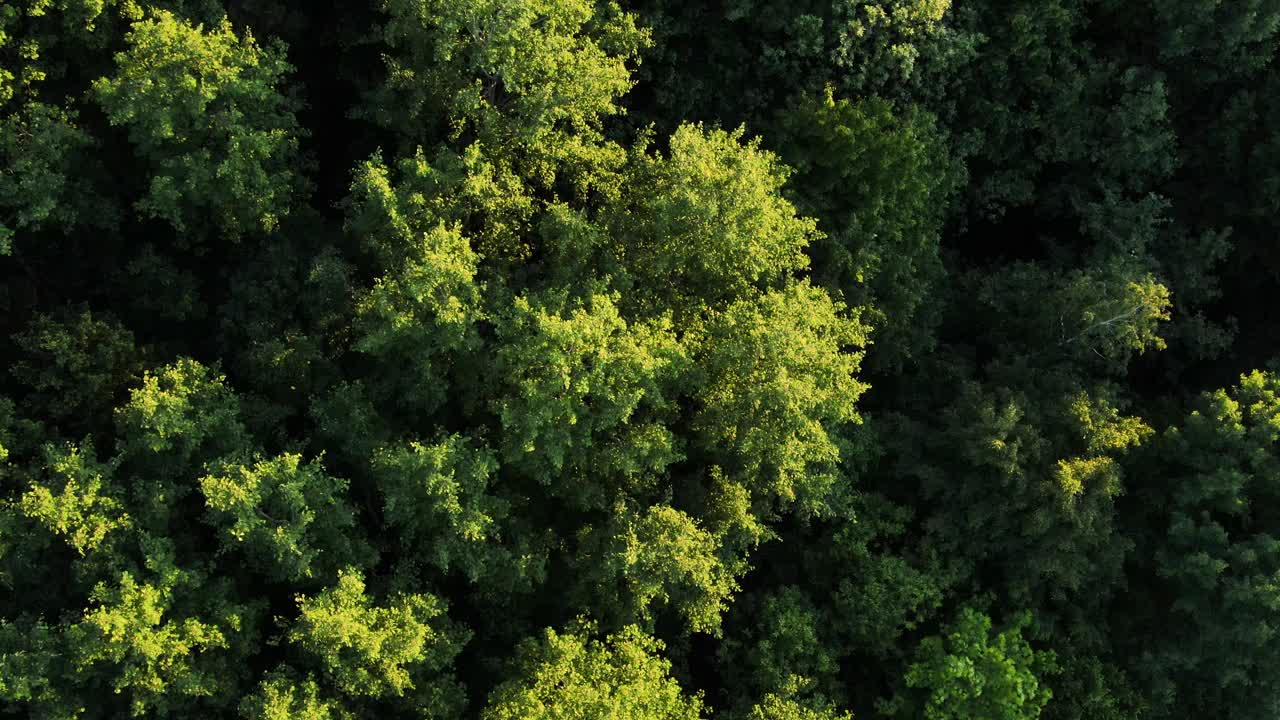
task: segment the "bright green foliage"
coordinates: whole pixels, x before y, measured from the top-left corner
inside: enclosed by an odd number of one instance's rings
[[[226,385],[223,378],[191,359],[184,358],[153,373],[145,373],[140,387],[132,389],[128,402],[116,409],[114,418],[122,477],[128,477],[134,505],[132,516],[143,526],[163,535],[175,524],[180,527],[192,522],[185,513],[204,513],[203,501],[184,507],[180,503],[198,489],[196,479],[205,474],[205,464],[231,457],[246,458],[252,451],[246,430],[240,419],[240,400]]]
[[[273,230],[290,211],[303,182],[299,170],[298,142],[302,133],[294,117],[299,103],[282,92],[283,77],[291,70],[278,46],[260,48],[249,34],[239,38],[225,19],[216,29],[193,25],[161,9],[135,23],[125,38],[129,49],[116,56],[117,72],[93,83],[94,94],[113,125],[128,127],[130,140],[150,167],[148,194],[137,203],[142,214],[167,221],[181,234],[218,232],[230,237]]]
[[[792,272],[808,266],[803,249],[818,236],[813,219],[799,217],[793,205],[779,194],[789,171],[756,140],[744,143],[742,129],[732,133],[687,125],[678,129],[669,140],[670,151],[666,157],[640,154],[635,158],[629,181],[636,205],[610,220],[619,264],[627,271],[641,307],[654,310],[670,308],[689,313],[705,305],[718,305],[748,295],[757,288],[777,287]]]
[[[740,300],[709,319],[697,338],[702,376],[697,393],[701,408],[695,420],[701,449],[732,478],[740,480],[762,506],[794,503],[802,514],[820,513],[838,477],[837,464],[842,460],[842,427],[861,421],[854,404],[866,387],[855,378],[861,356],[859,349],[867,343],[866,332],[855,311],[851,317],[823,291],[803,281],[749,300]]]
[[[559,633],[549,628],[539,638],[526,640],[517,652],[517,675],[502,684],[490,695],[488,704],[481,716],[485,720],[556,720],[572,718],[611,718],[617,720],[696,720],[702,717],[701,697],[685,695],[678,683],[669,676],[669,663],[661,658],[662,644],[631,625],[602,640],[593,639],[595,628],[588,624],[571,632]]]
[[[246,720],[351,720],[354,716],[345,710],[339,702],[324,698],[315,680],[310,677],[299,680],[294,672],[278,671],[269,675],[259,685],[254,694],[244,699],[239,706],[240,716]]]
[[[204,496],[210,521],[222,529],[222,546],[225,551],[242,551],[252,564],[276,581],[299,581],[316,577],[335,577],[338,567],[367,558],[368,551],[354,535],[355,517],[345,500],[346,481],[327,475],[319,461],[305,462],[297,454],[286,454],[249,465],[234,463],[216,468],[216,472],[200,479],[199,486]]]
[[[818,281],[841,292],[850,305],[873,307],[876,344],[870,356],[889,364],[930,349],[927,299],[943,274],[938,247],[941,226],[955,174],[934,119],[914,106],[899,116],[888,103],[875,97],[861,101],[835,100],[829,87],[825,100],[804,98],[780,117],[780,155],[798,171],[794,183],[802,210],[818,218],[824,235],[812,248]]]
[[[492,259],[525,260],[533,250],[525,234],[547,190],[569,189],[580,198],[593,191],[615,192],[619,181],[613,172],[626,160],[620,145],[604,139],[603,120],[622,111],[616,100],[633,85],[627,68],[647,41],[647,34],[636,26],[634,17],[613,6],[585,0],[541,0],[532,3],[507,0],[467,0],[463,2],[384,0],[378,4],[387,17],[380,34],[385,45],[386,81],[369,91],[364,108],[358,114],[398,133],[404,152],[417,148],[418,177],[436,189],[433,200],[449,209],[449,219],[465,222],[476,238],[475,246]]]
[[[614,297],[596,294],[577,303],[560,297],[516,298],[511,311],[499,321],[498,332],[503,344],[497,359],[503,386],[493,407],[501,423],[503,460],[545,485],[555,495],[583,507],[608,508],[615,499],[653,490],[667,466],[683,457],[676,440],[666,425],[672,413],[672,384],[688,362],[667,320],[628,322],[619,314]]]
[[[445,399],[447,375],[453,354],[476,346],[475,323],[479,318],[479,286],[476,282],[477,257],[457,227],[447,227],[432,214],[420,192],[392,187],[386,167],[372,159],[361,166],[352,188],[347,228],[377,255],[384,272],[357,302],[355,349],[377,358],[384,369],[384,383],[399,402],[421,411],[433,410]]]
[[[621,508],[607,525],[584,532],[578,575],[581,586],[577,593],[584,601],[584,608],[619,625],[637,623],[651,628],[656,611],[664,610],[678,615],[687,631],[719,634],[721,617],[737,587],[736,577],[746,569],[741,561],[724,559],[717,539],[682,511],[663,505],[653,505],[641,514]]]
[[[374,3],[216,0],[0,0],[0,716],[60,720],[143,718],[276,719],[848,720],[852,717],[1084,720],[1280,717],[1279,380],[1253,368],[1277,367],[1280,206],[1280,0],[380,0]]]
[[[340,572],[335,585],[316,595],[298,597],[299,618],[288,632],[287,639],[315,660],[338,689],[353,697],[396,697],[413,690],[419,683],[448,689],[452,681],[438,674],[451,662],[469,635],[445,617],[446,603],[431,594],[416,594],[393,597],[387,605],[376,605],[366,591],[365,581],[359,570],[347,569]]]
[[[389,16],[381,31],[386,46],[387,81],[370,96],[369,117],[398,131],[409,144],[446,139],[474,147],[493,160],[492,176],[549,187],[564,173],[581,190],[602,183],[597,173],[617,164],[620,152],[603,141],[602,119],[622,112],[616,100],[632,86],[627,66],[646,43],[648,34],[637,28],[634,17],[609,4],[598,7],[589,0],[539,0],[530,3],[507,0],[466,0],[462,2],[382,0],[380,7]]]
[[[772,693],[765,695],[762,701],[753,707],[749,716],[749,720],[853,720],[854,716],[850,713],[841,711],[825,701],[812,699],[796,700],[791,692],[776,694]]]
[[[113,467],[97,462],[91,445],[82,449],[71,445],[61,447],[49,445],[44,448],[44,463],[49,476],[47,481],[33,483],[31,489],[22,496],[21,507],[24,514],[37,522],[50,532],[62,537],[79,555],[94,551],[110,536],[130,527],[130,519],[121,501],[120,492],[112,483]]]
[[[921,641],[905,679],[909,691],[888,704],[895,716],[931,720],[1036,720],[1053,695],[1043,684],[1045,677],[1057,671],[1054,653],[1046,651],[1036,651],[1021,636],[1021,629],[1030,620],[1026,617],[992,638],[992,619],[975,610],[965,607],[943,636],[931,636]]]
[[[500,523],[508,512],[509,503],[488,491],[498,465],[492,451],[462,436],[451,435],[431,444],[410,443],[407,447],[381,448],[374,458],[375,476],[384,499],[384,510],[387,523],[396,529],[406,550],[412,557],[423,558],[443,571],[457,570],[473,581],[496,571],[494,564],[501,560],[496,542],[500,537]]]
[[[449,272],[441,272],[442,278],[449,278],[444,287],[463,287],[474,279],[477,259],[471,249],[458,245],[462,238],[446,240],[447,234],[456,234],[441,226],[446,207],[438,197],[434,170],[420,154],[403,160],[395,167],[395,175],[377,155],[357,165],[346,204],[346,230],[356,238],[362,247],[372,254],[383,270],[395,270],[407,262],[428,262],[443,253],[453,252],[458,254]]]
[[[153,712],[163,715],[186,708],[193,699],[221,700],[233,685],[238,671],[227,653],[236,634],[248,630],[244,607],[226,606],[216,608],[212,617],[176,613],[173,606],[177,592],[188,592],[204,579],[171,566],[167,573],[153,580],[139,579],[126,571],[113,581],[98,584],[90,597],[92,604],[80,620],[65,630],[80,683],[97,677],[128,698],[133,715]]]
[[[243,426],[238,418],[239,406],[236,396],[225,386],[223,377],[215,374],[194,360],[183,358],[155,373],[145,373],[141,386],[130,391],[130,400],[116,411],[115,419],[121,450],[125,456],[170,472],[232,453],[246,444]]]

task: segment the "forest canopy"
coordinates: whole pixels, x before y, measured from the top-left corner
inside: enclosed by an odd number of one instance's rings
[[[377,0],[0,0],[0,717],[75,720],[194,718],[257,720],[1159,720],[1280,718],[1280,312],[1280,15],[1280,0]]]

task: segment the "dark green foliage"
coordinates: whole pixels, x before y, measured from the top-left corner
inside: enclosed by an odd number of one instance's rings
[[[851,305],[869,307],[876,340],[871,356],[878,364],[889,367],[932,348],[933,312],[926,302],[944,273],[939,252],[939,236],[956,173],[933,117],[913,106],[899,117],[890,103],[874,97],[856,103],[834,99],[829,88],[825,101],[806,96],[781,114],[776,132],[782,158],[799,172],[793,186],[799,194],[801,210],[817,218],[825,236],[811,248],[816,279],[842,293]]]
[[[1280,432],[1280,381],[1272,373],[1254,372],[1241,378],[1237,387],[1203,395],[1187,419],[1167,431],[1141,456],[1144,496],[1151,497],[1152,487],[1163,487],[1163,497],[1143,514],[1153,516],[1150,528],[1141,530],[1142,572],[1135,591],[1154,602],[1134,618],[1149,645],[1132,663],[1138,676],[1146,680],[1157,715],[1163,717],[1189,712],[1225,711],[1235,717],[1264,718],[1280,709],[1280,688],[1275,681],[1278,662],[1271,618],[1276,608],[1275,585],[1280,567],[1280,529],[1274,476]]]
[[[1152,720],[1280,717],[1280,381],[1275,377],[1280,216],[1280,0],[381,0],[376,3],[282,0],[0,0],[0,717],[76,720],[135,718],[605,720]]]

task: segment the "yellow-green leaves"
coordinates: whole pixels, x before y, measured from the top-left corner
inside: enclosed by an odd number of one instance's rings
[[[94,550],[112,534],[129,527],[131,523],[120,497],[120,490],[110,481],[114,468],[109,464],[99,463],[94,456],[92,446],[82,449],[72,445],[62,446],[49,445],[44,448],[45,463],[49,477],[47,481],[33,483],[29,491],[22,496],[21,507],[24,514],[35,520],[51,532],[65,538],[66,542],[82,556]]]
[[[401,182],[393,186],[388,169],[375,158],[359,166],[348,203],[347,230],[373,253],[382,272],[371,287],[357,298],[354,348],[375,358],[383,370],[383,384],[390,388],[393,402],[406,406],[412,412],[432,412],[444,400],[449,369],[456,353],[474,348],[479,343],[474,325],[482,316],[479,305],[481,287],[476,280],[479,258],[455,222],[447,223],[423,184],[431,182],[431,168],[420,158],[402,163]]]
[[[436,675],[449,665],[469,635],[445,617],[446,603],[431,594],[416,594],[391,597],[385,605],[378,604],[367,594],[364,578],[359,571],[348,569],[339,573],[337,584],[316,595],[298,597],[299,618],[288,633],[288,640],[313,658],[336,687],[352,697],[398,697],[414,689],[417,683],[435,684],[442,681]]]
[[[318,685],[312,677],[298,679],[295,673],[282,670],[269,674],[258,686],[257,690],[241,702],[239,707],[240,715],[247,720],[350,720],[354,717],[337,701],[324,697]]]
[[[631,88],[630,67],[649,36],[636,26],[635,19],[612,4],[605,5],[589,0],[449,0],[383,0],[379,5],[389,18],[382,27],[387,75],[385,82],[370,93],[360,114],[398,133],[401,153],[428,147],[427,156],[445,175],[454,220],[469,219],[468,228],[475,228],[476,246],[492,259],[526,260],[532,251],[525,234],[536,209],[557,192],[568,191],[580,200],[595,192],[615,194],[625,153],[618,143],[605,139],[602,121],[623,111],[616,100]]]
[[[1105,397],[1094,399],[1081,392],[1069,406],[1079,426],[1079,431],[1086,444],[1086,456],[1059,460],[1055,476],[1062,491],[1062,499],[1066,504],[1075,501],[1087,490],[1109,496],[1117,495],[1121,490],[1121,469],[1115,458],[1128,449],[1142,444],[1154,431],[1139,418],[1123,416]]]
[[[582,554],[577,564],[580,581],[579,594],[585,607],[600,617],[610,619],[616,624],[638,623],[651,628],[657,612],[664,611],[680,617],[685,631],[719,634],[721,617],[738,587],[736,578],[746,570],[746,565],[723,549],[717,537],[698,525],[695,520],[679,510],[663,505],[654,505],[641,512],[618,508],[608,524],[584,532]]]
[[[150,581],[140,580],[127,571],[111,582],[98,584],[92,595],[92,603],[81,620],[66,629],[77,671],[104,678],[116,693],[127,693],[134,716],[177,709],[194,699],[214,697],[234,686],[237,670],[218,655],[230,647],[233,635],[242,628],[243,619],[234,608],[224,607],[212,619],[174,613],[175,592],[188,591],[202,579],[177,571]]]
[[[669,675],[670,664],[659,655],[664,646],[632,625],[602,640],[594,639],[595,626],[587,624],[577,630],[561,633],[548,628],[540,638],[526,640],[520,647],[517,662],[518,675],[500,685],[490,696],[488,704],[481,716],[485,720],[558,720],[570,718],[609,718],[613,720],[700,720],[703,708],[700,696],[688,696]]]
[[[753,299],[741,300],[710,316],[696,337],[701,380],[697,395],[701,408],[694,421],[701,447],[733,478],[752,491],[752,500],[767,507],[795,505],[802,514],[822,513],[831,487],[838,481],[842,449],[841,431],[844,425],[861,422],[854,403],[867,387],[856,379],[862,349],[867,343],[867,328],[859,322],[856,310],[851,313],[821,290],[801,281]]]
[[[876,2],[863,1],[837,4],[839,23],[833,23],[839,30],[839,64],[849,75],[840,77],[841,82],[855,88],[884,88],[904,84],[918,72],[916,66],[922,55],[936,50],[940,40],[950,30],[943,24],[944,16],[951,10],[951,0],[883,0]]]
[[[498,329],[504,343],[497,355],[504,384],[493,405],[504,427],[502,450],[505,461],[523,469],[557,496],[587,507],[608,508],[617,493],[648,492],[659,482],[666,467],[681,457],[677,441],[664,422],[672,413],[673,385],[688,361],[667,320],[627,322],[619,313],[613,297],[597,294],[576,302],[558,294],[534,298],[518,298]]]
[[[442,350],[458,349],[470,341],[471,325],[477,318],[477,287],[474,283],[475,257],[466,241],[457,230],[438,225],[417,237],[414,245],[406,248],[405,257],[396,269],[378,279],[357,306],[358,320],[363,332],[356,348],[371,354],[382,352],[397,341],[399,333],[430,333],[436,336],[413,345]]]
[[[616,100],[632,86],[628,65],[647,42],[647,33],[637,28],[634,18],[612,5],[599,6],[591,0],[479,0],[449,1],[383,0],[381,7],[390,16],[383,29],[388,75],[386,83],[371,97],[370,117],[400,132],[409,144],[449,140],[459,152],[473,143],[508,172],[542,187],[550,187],[562,173],[581,190],[607,182],[599,173],[619,163],[622,154],[616,145],[603,141],[601,120],[621,112]]]
[[[799,217],[793,205],[780,194],[789,172],[773,154],[761,148],[758,140],[743,142],[743,129],[731,133],[684,124],[669,139],[670,152],[664,157],[642,154],[635,157],[628,182],[632,200],[608,214],[616,245],[614,250],[632,279],[630,303],[652,311],[670,309],[686,314],[749,295],[759,290],[778,287],[793,273],[808,267],[804,249],[818,236],[814,220]]]
[[[128,127],[130,139],[150,167],[149,193],[137,203],[142,215],[165,220],[181,233],[198,237],[218,234],[232,238],[271,231],[288,215],[305,184],[299,171],[298,138],[303,134],[294,117],[300,104],[283,92],[284,76],[291,71],[280,46],[259,47],[250,35],[238,36],[226,20],[216,27],[195,26],[161,9],[134,24],[126,37],[127,49],[116,56],[116,72],[93,83],[94,94],[113,125]]]
[[[335,576],[337,566],[363,559],[369,554],[356,534],[354,513],[344,500],[346,482],[328,475],[318,461],[304,462],[297,454],[286,454],[249,465],[229,463],[199,480],[211,521],[222,529],[222,546],[225,551],[241,550],[251,563],[276,581],[304,582],[318,576]]]
[[[194,360],[184,358],[154,373],[145,374],[141,386],[131,391],[129,401],[117,410],[115,416],[120,448],[126,455],[145,463],[152,462],[170,472],[180,472],[188,462],[206,461],[241,449],[247,442],[244,429],[239,419],[239,401],[225,384],[223,377],[215,374]]]
[[[424,559],[444,572],[454,570],[464,573],[471,581],[485,580],[496,571],[495,564],[501,560],[499,521],[507,514],[509,502],[489,493],[488,486],[498,467],[494,454],[486,448],[459,435],[449,435],[432,444],[411,443],[406,446],[380,448],[373,458],[374,474],[383,497],[386,522],[397,529],[406,552],[415,557]]]
[[[793,677],[789,683],[778,692],[766,694],[759,703],[752,707],[748,720],[855,720],[851,713],[843,712],[829,702],[821,698],[804,698],[802,692],[805,688],[804,678]]]

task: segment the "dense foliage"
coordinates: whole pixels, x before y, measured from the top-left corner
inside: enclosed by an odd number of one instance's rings
[[[1280,0],[378,0],[0,0],[0,717],[83,720],[123,718],[605,720],[1151,720],[1280,717],[1280,316],[1268,300],[1280,294]]]

